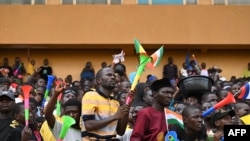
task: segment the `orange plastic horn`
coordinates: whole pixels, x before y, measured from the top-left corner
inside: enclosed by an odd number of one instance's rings
[[[22,85],[22,90],[24,94],[24,99],[29,98],[29,95],[32,88],[32,86],[28,85],[24,85],[23,87]]]
[[[210,108],[206,111],[202,113],[202,117],[206,117],[207,116],[211,113],[220,108],[224,106],[232,103],[236,103],[236,101],[234,95],[230,92],[229,91],[225,99],[221,100],[220,102],[216,104],[212,107]]]
[[[225,97],[227,98],[225,98],[216,104],[214,105],[216,109],[218,109],[224,106],[232,103],[236,103],[236,102],[235,98],[231,92],[228,92],[227,96]]]
[[[24,85],[23,87],[22,85],[22,90],[24,94],[24,101],[25,115],[25,125],[28,126],[29,122],[29,98],[30,92],[32,88],[30,85]]]

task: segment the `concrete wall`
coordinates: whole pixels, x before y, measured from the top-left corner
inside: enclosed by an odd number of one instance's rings
[[[87,61],[92,61],[93,64],[96,71],[101,67],[101,62],[105,60],[108,64],[112,62],[112,55],[120,53],[120,50],[91,50],[77,49],[71,50],[59,49],[30,49],[29,54],[30,58],[36,60],[36,66],[38,67],[43,64],[43,58],[49,58],[49,63],[53,68],[54,74],[60,77],[65,78],[68,74],[72,74],[74,80],[79,80],[81,71]],[[194,53],[199,64],[206,62],[208,68],[214,65],[218,66],[224,71],[220,74],[228,79],[233,75],[237,77],[241,77],[243,70],[247,67],[247,63],[250,62],[249,55],[249,50],[210,50],[205,53],[203,53],[197,50],[193,50],[190,52]],[[167,63],[167,59],[170,55],[174,58],[174,62],[178,67],[180,69],[183,62],[184,62],[187,50],[173,50],[165,49],[164,56],[159,66],[157,66],[154,70],[146,69],[141,78],[141,81],[145,81],[147,74],[152,74],[157,75],[160,79],[162,76],[162,71],[163,65]],[[11,49],[13,50],[5,49],[0,49],[0,61],[2,64],[3,57],[9,57],[10,65],[14,64],[14,58],[19,55],[27,68],[28,50],[26,49]],[[127,67],[127,72],[128,74],[136,70],[138,63],[136,53],[131,55],[125,55],[125,61],[124,63]],[[146,50],[150,54],[156,50]],[[130,49],[133,49],[132,45]]]
[[[250,22],[250,6],[245,6],[179,5],[173,6],[167,5],[0,5],[0,60],[4,57],[8,56],[12,65],[15,56],[20,56],[26,65],[28,57],[36,60],[38,66],[42,65],[43,59],[48,57],[56,75],[63,78],[68,74],[72,74],[75,80],[79,80],[79,74],[87,61],[92,61],[96,70],[100,69],[100,64],[103,60],[111,64],[113,54],[118,54],[122,49],[126,52],[125,63],[127,66],[127,73],[135,71],[138,64],[137,60],[137,56],[134,52],[133,39],[136,38],[140,41],[149,54],[149,55],[158,49],[161,45],[165,46],[164,58],[159,66],[153,70],[146,69],[141,79],[142,81],[146,81],[146,75],[151,73],[161,77],[162,75],[162,67],[167,61],[167,56],[173,56],[175,62],[180,68],[183,61],[188,50],[195,54],[199,63],[206,62],[208,67],[215,65],[220,67],[223,70],[222,75],[229,79],[232,75],[240,77],[243,70],[250,61],[249,52],[250,54],[250,32],[249,28]]]
[[[88,44],[131,44],[133,38],[137,38],[145,44],[250,44],[250,34],[249,30],[250,20],[249,16],[250,10],[250,6],[224,6],[202,5],[179,5],[175,6],[165,5],[150,5],[148,6],[140,5],[53,5],[0,5],[0,44]]]

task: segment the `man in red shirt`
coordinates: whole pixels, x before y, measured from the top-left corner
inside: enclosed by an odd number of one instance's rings
[[[168,107],[173,97],[174,91],[174,90],[171,86],[170,80],[167,78],[163,79],[161,79],[157,80],[152,83],[151,87],[153,94],[154,99],[153,102],[152,106],[143,109],[139,111],[136,120],[130,140],[133,141],[163,141],[165,135],[167,131],[167,129],[164,110],[165,107]]]

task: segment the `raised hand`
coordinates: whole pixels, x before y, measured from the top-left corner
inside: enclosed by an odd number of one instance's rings
[[[60,94],[63,90],[64,89],[64,85],[63,82],[58,82],[60,83],[56,84],[55,91],[56,94]]]
[[[214,133],[214,141],[220,141],[223,136],[223,133],[220,131],[218,131]]]
[[[129,107],[130,109],[129,105],[123,104],[125,105],[120,106],[118,110],[115,115],[115,116],[117,120],[122,118],[123,117],[128,115],[129,113]]]
[[[29,141],[30,137],[31,137],[32,133],[31,129],[27,126],[26,125],[22,131],[21,141]]]
[[[126,105],[130,105],[132,102],[133,101],[135,92],[132,90],[130,90],[127,95],[126,100]]]

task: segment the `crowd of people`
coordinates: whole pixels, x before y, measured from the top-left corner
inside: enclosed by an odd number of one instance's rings
[[[178,140],[185,141],[223,141],[224,125],[250,125],[250,100],[242,98],[235,97],[236,103],[229,103],[218,109],[212,113],[204,117],[203,113],[227,97],[229,93],[237,95],[242,88],[250,82],[250,62],[248,65],[248,69],[244,71],[244,75],[240,78],[233,77],[228,81],[220,78],[221,69],[217,67],[206,69],[206,63],[197,64],[195,60],[183,63],[183,68],[179,69],[175,63],[173,57],[168,57],[168,63],[163,66],[162,78],[158,78],[153,74],[147,74],[147,81],[137,83],[135,89],[131,89],[131,82],[126,71],[126,66],[120,62],[116,64],[109,65],[105,62],[101,62],[102,68],[96,72],[92,66],[92,62],[88,60],[80,75],[80,80],[73,80],[72,75],[68,75],[64,78],[58,77],[54,74],[47,58],[44,59],[44,65],[37,68],[34,67],[36,60],[31,60],[26,70],[20,58],[16,56],[14,66],[8,65],[8,58],[3,58],[3,64],[0,68],[0,137],[1,141],[55,141],[59,139],[60,133],[64,125],[63,120],[63,116],[68,116],[73,118],[75,122],[70,127],[63,139],[65,141],[161,141],[165,140],[165,136],[171,131],[174,131],[177,135]],[[203,76],[212,80],[212,84],[208,91],[202,93],[199,97],[194,95],[188,96],[183,96],[183,91],[179,87],[179,83],[181,79],[193,76]],[[165,109],[169,109],[182,117],[183,125],[175,124],[171,124],[167,122]],[[25,96],[24,85],[32,88],[28,91],[29,99],[29,106],[25,105]],[[27,76],[26,82],[22,79]],[[26,110],[30,112],[26,116]],[[48,91],[48,96],[44,95]]]

